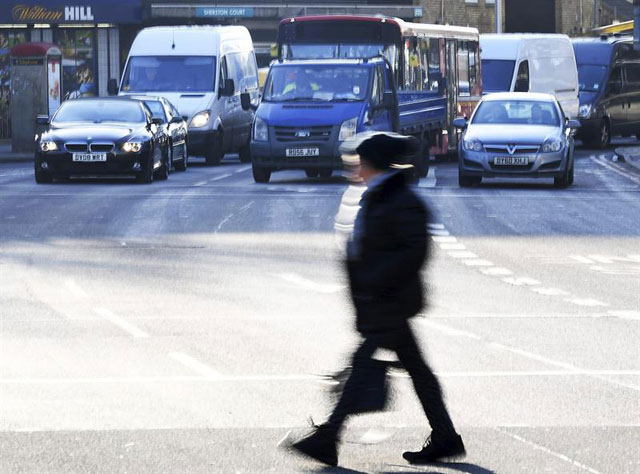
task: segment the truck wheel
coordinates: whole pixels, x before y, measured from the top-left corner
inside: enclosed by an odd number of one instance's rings
[[[305,172],[307,177],[311,178],[315,178],[318,177],[319,173],[318,170],[312,169],[306,169]]]
[[[209,166],[215,166],[219,165],[224,155],[223,148],[223,132],[219,131],[215,136],[213,146],[207,150],[205,156],[206,164]]]
[[[250,142],[248,139],[248,141],[244,146],[240,148],[239,153],[239,158],[241,163],[249,163],[252,161],[250,147]]]
[[[252,171],[255,183],[268,183],[270,179],[271,174],[271,170],[267,168],[259,167],[252,165]]]
[[[331,177],[333,172],[333,169],[331,168],[323,168],[318,171],[318,174],[321,179],[327,179]]]
[[[429,139],[426,138],[420,142],[420,150],[416,158],[416,167],[419,177],[423,178],[427,177],[429,171],[430,161],[430,148],[431,148]]]

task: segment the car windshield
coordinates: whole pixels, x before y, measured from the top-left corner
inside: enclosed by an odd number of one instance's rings
[[[209,92],[214,92],[216,63],[216,58],[212,56],[135,56],[130,58],[125,74],[122,87],[123,92],[155,92],[159,91],[170,92],[174,91]]]
[[[144,102],[150,110],[154,118],[159,118],[166,121],[166,116],[165,111],[160,101],[154,100],[145,100]]]
[[[515,65],[515,61],[511,60],[498,60],[482,59],[482,71],[483,89],[487,92],[502,92],[510,90]]]
[[[579,89],[581,91],[585,91],[596,92],[602,87],[608,67],[603,65],[580,64],[582,65],[578,65]]]
[[[555,104],[551,102],[524,100],[493,100],[481,102],[472,120],[472,124],[524,124],[548,126],[559,126],[559,115]]]
[[[63,103],[53,118],[52,123],[88,122],[93,123],[111,122],[134,123],[142,123],[146,122],[146,117],[139,103],[133,101],[117,100],[71,100]]]
[[[265,100],[274,102],[311,100],[326,101],[346,101],[350,100],[359,101],[364,100],[368,90],[371,68],[357,65],[341,65],[337,66],[319,65],[289,65],[274,67],[272,70],[265,88]]]

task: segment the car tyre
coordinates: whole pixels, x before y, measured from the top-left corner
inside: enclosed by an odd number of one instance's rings
[[[157,171],[155,177],[159,180],[167,180],[169,176],[171,168],[172,158],[172,152],[170,146],[165,154],[165,158],[163,163]]]
[[[188,155],[187,150],[185,145],[183,145],[183,150],[182,159],[180,162],[176,163],[175,168],[178,171],[186,171],[188,166]]]
[[[268,183],[270,179],[271,173],[270,169],[253,165],[252,170],[253,176],[256,183]]]
[[[568,166],[567,168],[563,173],[561,176],[554,178],[554,187],[559,188],[566,188],[570,183],[570,175],[572,174],[572,170]]]
[[[610,125],[607,119],[602,119],[600,123],[597,135],[596,134],[594,145],[596,145],[598,149],[603,149],[607,148],[610,144],[611,140],[611,132]]]
[[[319,175],[319,171],[314,169],[305,169],[305,173],[308,178],[317,178]]]
[[[331,168],[323,168],[318,171],[318,174],[321,179],[327,179],[331,177],[333,172],[333,169]]]
[[[136,182],[143,184],[152,184],[154,176],[153,164],[153,160],[152,155],[147,159],[147,162],[140,173],[136,177]]]
[[[459,187],[470,187],[474,185],[474,184],[478,184],[480,183],[482,178],[479,179],[475,177],[469,176],[465,174],[460,170],[459,169],[458,177],[458,181]]]
[[[430,150],[431,146],[428,138],[426,138],[421,141],[421,148],[419,152],[416,157],[416,168],[418,172],[418,176],[421,178],[427,177],[429,171],[430,163]]]
[[[213,146],[206,151],[205,158],[206,164],[209,166],[215,166],[219,165],[224,155],[223,148],[223,131],[218,131],[215,136]]]
[[[48,172],[42,170],[36,169],[35,172],[35,182],[38,184],[47,184],[52,183],[53,179],[52,175]]]

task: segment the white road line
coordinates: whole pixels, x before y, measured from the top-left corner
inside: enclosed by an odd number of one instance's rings
[[[607,312],[609,315],[624,319],[636,320],[640,320],[640,311],[630,310],[612,310]]]
[[[450,235],[449,231],[445,230],[435,229],[429,229],[429,234],[433,236],[448,236]]]
[[[444,224],[438,223],[429,223],[428,222],[427,227],[431,229],[435,229],[444,230],[445,228]]]
[[[134,337],[139,338],[148,338],[150,334],[140,329],[131,323],[118,316],[109,310],[108,309],[99,307],[93,309],[94,312],[106,320],[117,326]]]
[[[232,213],[223,218],[223,219],[219,224],[214,232],[215,233],[217,233],[223,226],[226,223],[234,216],[234,213]]]
[[[463,263],[468,266],[477,267],[487,267],[495,265],[491,262],[487,260],[481,259],[471,259],[463,261],[465,262]]]
[[[446,250],[465,250],[466,248],[465,244],[459,243],[440,243],[439,245],[441,249]]]
[[[513,434],[505,430],[498,428],[492,428],[496,431],[527,445],[537,450],[539,450],[568,463],[576,467],[592,474],[604,474],[599,471],[583,464],[563,454],[553,451],[546,447],[528,440],[516,434]]]
[[[516,286],[533,286],[540,285],[541,282],[532,278],[528,277],[507,277],[502,279],[503,282]]]
[[[434,188],[436,185],[437,181],[435,175],[435,170],[433,166],[432,165],[429,169],[426,179],[420,181],[418,185],[419,187],[424,188]]]
[[[458,259],[477,259],[478,255],[470,251],[464,250],[460,250],[458,251],[449,251],[448,254],[450,257]]]
[[[537,287],[539,288],[531,288],[531,290],[539,294],[547,296],[566,296],[570,294],[570,293],[564,290],[557,288]]]
[[[88,298],[88,294],[72,279],[67,279],[65,282],[65,286],[72,292],[74,296],[84,299]]]
[[[482,274],[493,276],[501,276],[512,275],[513,273],[512,271],[506,268],[502,267],[492,267],[490,268],[485,268],[480,270]]]
[[[482,340],[481,336],[467,331],[457,329],[450,326],[434,322],[428,319],[419,319],[420,323],[422,324],[438,330],[448,335],[453,336],[458,336],[470,338],[476,340]]]
[[[241,173],[249,170],[253,167],[250,165],[246,166],[239,167],[239,168],[235,170],[235,173]]]
[[[275,275],[288,283],[289,283],[294,285],[299,288],[327,294],[332,293],[336,293],[341,291],[346,287],[343,285],[317,283],[294,273],[281,273]]]
[[[220,377],[222,375],[219,372],[198,360],[188,355],[181,352],[173,352],[168,354],[169,357],[179,362],[185,366],[189,368],[198,374],[208,379],[215,379]]]
[[[606,162],[606,155],[600,155],[600,157],[589,156],[589,158],[593,161],[610,170],[617,174],[626,178],[639,185],[640,185],[640,178],[633,176],[629,175],[629,173],[620,169],[619,167]]]
[[[207,181],[202,181],[195,183],[194,186],[203,186],[207,184]]]
[[[213,178],[209,179],[209,181],[215,181],[219,180],[232,176],[232,174],[230,173],[227,173],[220,175]]]
[[[564,301],[580,306],[593,307],[598,307],[609,306],[609,304],[596,299],[588,298],[568,298]]]
[[[452,243],[457,242],[457,238],[453,236],[432,236],[432,240],[435,242],[440,243]]]
[[[578,262],[586,264],[593,264],[594,262],[588,258],[583,256],[577,255],[572,255],[571,258]]]

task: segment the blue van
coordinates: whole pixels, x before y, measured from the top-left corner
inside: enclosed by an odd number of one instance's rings
[[[640,140],[640,52],[633,50],[633,37],[613,35],[596,38],[582,38],[573,40],[579,79],[579,117],[581,124],[576,136],[593,147],[604,148],[609,145],[612,136],[637,136]]]

